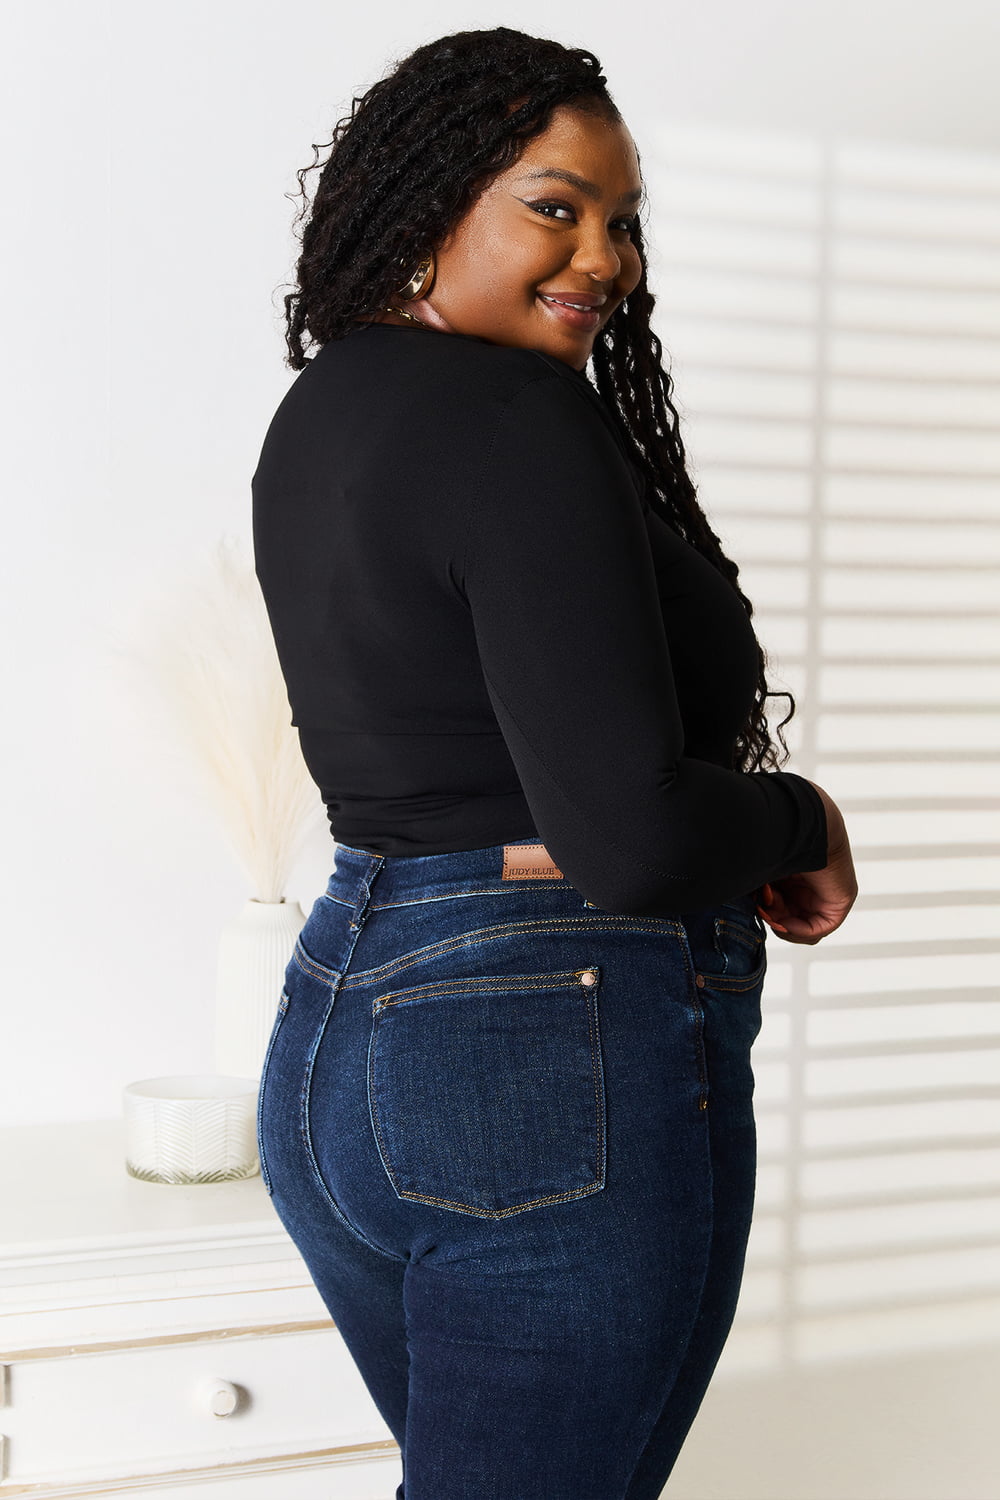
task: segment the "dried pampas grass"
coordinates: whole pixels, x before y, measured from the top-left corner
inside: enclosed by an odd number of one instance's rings
[[[252,885],[254,897],[263,903],[283,900],[287,878],[304,836],[324,820],[320,795],[304,764],[261,592],[250,556],[238,542],[224,537],[205,561],[165,588],[161,598],[149,602],[125,649],[163,709],[213,806]]]

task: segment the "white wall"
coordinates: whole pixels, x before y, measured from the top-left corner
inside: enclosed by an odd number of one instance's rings
[[[793,766],[828,786],[848,815],[862,894],[846,925],[814,951],[770,940],[763,1027],[754,1054],[760,1160],[757,1202],[737,1321],[706,1403],[667,1491],[693,1500],[996,1496],[998,1480],[982,1391],[997,1389],[1000,1010],[996,977],[1000,924],[997,798],[1000,517],[1000,260],[1000,159],[922,143],[812,137],[800,130],[670,122],[655,127],[656,158],[645,168],[668,211],[659,231],[660,327],[666,330],[702,497],[741,567],[775,671],[806,711],[792,721]]]
[[[762,1151],[760,1196],[738,1325],[668,1490],[678,1500],[985,1500],[996,1495],[985,1415],[977,1406],[1000,1331],[996,991],[996,710],[1000,331],[1000,118],[995,103],[1000,14],[992,4],[702,3],[629,18],[587,0],[570,7],[370,4],[362,8],[180,0],[173,5],[41,3],[8,18],[0,90],[6,111],[4,388],[7,534],[2,595],[6,637],[4,1041],[0,1058],[0,1123],[111,1117],[129,1079],[209,1068],[217,932],[246,899],[245,879],[205,806],[122,687],[114,652],[150,593],[224,533],[249,540],[249,481],[268,419],[293,375],[282,365],[281,296],[292,269],[295,175],[357,94],[417,43],[459,28],[507,24],[596,50],[637,141],[650,184],[659,333],[670,353],[702,501],[738,558],[781,684],[797,693],[791,766],[826,783],[849,815],[863,892],[848,929],[809,953],[768,942],[772,962],[757,1072]],[[332,843],[317,833],[287,889],[308,908],[332,867]]]

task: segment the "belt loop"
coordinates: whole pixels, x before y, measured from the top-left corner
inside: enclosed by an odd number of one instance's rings
[[[370,899],[372,885],[384,863],[384,856],[372,855],[367,869],[361,881],[356,902],[351,915],[349,926],[351,930],[357,930],[364,924]]]

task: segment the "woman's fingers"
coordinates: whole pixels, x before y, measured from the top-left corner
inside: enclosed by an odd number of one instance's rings
[[[783,889],[776,889],[770,906],[758,905],[760,916],[787,942],[815,944],[837,929],[845,919],[855,899],[849,890],[845,895],[838,883],[825,872],[809,872],[788,878]]]
[[[783,932],[787,930],[777,919],[785,915],[786,909],[784,901],[770,883],[765,882],[761,888],[762,904],[758,904],[757,909],[763,920],[776,931]]]
[[[787,932],[787,928],[776,921],[761,907],[758,905],[757,910],[760,914],[763,920],[775,931],[781,933]]]
[[[828,817],[837,836],[831,846],[829,862],[822,870],[798,873],[775,883],[764,882],[760,888],[761,901],[756,908],[761,918],[787,942],[816,944],[843,924],[858,895],[858,883],[848,840],[839,809],[823,794],[829,804]]]

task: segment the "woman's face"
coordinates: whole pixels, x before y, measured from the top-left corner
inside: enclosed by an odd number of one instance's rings
[[[421,320],[441,330],[474,335],[498,344],[538,349],[582,370],[590,357],[595,335],[639,282],[642,270],[638,252],[630,238],[629,223],[637,214],[642,185],[635,145],[625,125],[566,106],[554,110],[547,130],[527,142],[517,162],[495,178],[435,251],[436,273],[428,294],[405,304]],[[583,303],[583,311],[559,305],[556,301]]]

